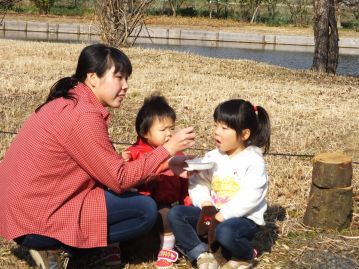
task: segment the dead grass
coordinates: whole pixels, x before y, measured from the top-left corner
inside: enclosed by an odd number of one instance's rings
[[[124,50],[132,60],[134,67],[134,72],[130,80],[130,90],[122,108],[114,111],[109,132],[115,141],[132,143],[135,139],[134,122],[136,113],[145,96],[154,91],[161,91],[177,111],[179,126],[194,126],[197,133],[197,141],[196,148],[212,148],[211,130],[213,125],[212,118],[213,109],[220,101],[237,97],[247,99],[266,108],[270,113],[273,129],[271,152],[281,152],[307,154],[331,151],[343,151],[352,156],[355,161],[359,162],[359,105],[359,81],[358,77],[330,76],[322,75],[308,71],[295,71],[250,61],[214,59],[180,53],[133,48]],[[319,251],[325,256],[338,255],[347,261],[359,266],[359,200],[354,203],[354,211],[351,226],[343,231],[326,231],[305,227],[302,222],[310,188],[312,164],[310,158],[286,157],[268,155],[266,159],[270,176],[270,188],[268,196],[269,208],[267,215],[267,226],[261,230],[254,243],[261,253],[256,268],[321,268],[313,266],[307,267],[306,262],[316,262],[314,249]],[[44,99],[51,85],[59,78],[73,73],[79,53],[84,46],[80,44],[54,44],[4,40],[0,40],[0,131],[17,131],[26,118]],[[26,251],[17,249],[13,243],[0,240],[0,268],[31,268],[26,261]],[[14,136],[0,133],[0,159]],[[353,185],[355,194],[359,195],[359,164],[354,164]],[[125,265],[131,268],[153,268],[150,262],[138,265]],[[202,150],[194,150],[195,154],[203,154]],[[189,266],[181,264],[182,268]]]

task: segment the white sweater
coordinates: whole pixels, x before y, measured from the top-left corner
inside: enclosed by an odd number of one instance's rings
[[[231,159],[227,155],[222,153],[217,149],[211,151],[205,154],[203,162],[215,162],[213,169],[202,171],[190,177],[189,193],[194,205],[201,208],[201,204],[205,201],[212,201],[214,205],[218,208],[226,220],[235,217],[246,217],[252,220],[259,225],[266,225],[263,216],[267,208],[267,204],[265,199],[268,189],[268,178],[264,161],[261,149],[255,146],[249,146]]]

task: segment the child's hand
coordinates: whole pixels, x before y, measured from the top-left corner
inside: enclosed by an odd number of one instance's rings
[[[121,152],[122,157],[125,161],[129,161],[131,159],[131,155],[130,151],[125,151],[127,150]]]
[[[212,206],[207,205],[209,206],[203,206],[201,211],[200,215],[196,228],[198,235],[203,236],[207,235],[209,231],[209,226],[210,228],[211,223],[218,211],[215,206],[211,205]]]

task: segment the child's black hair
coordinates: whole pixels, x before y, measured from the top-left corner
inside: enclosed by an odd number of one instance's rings
[[[270,145],[270,139],[271,129],[270,122],[268,114],[264,108],[260,106],[254,106],[248,101],[240,99],[233,99],[224,102],[218,105],[215,110],[213,116],[215,122],[222,122],[228,126],[236,131],[237,137],[241,134],[244,129],[250,129],[250,136],[247,141],[247,145],[245,146],[253,145],[257,146],[261,148],[264,147],[264,153],[268,152]]]
[[[144,102],[137,115],[135,125],[136,131],[139,137],[143,139],[150,129],[155,119],[171,118],[175,123],[176,118],[176,114],[173,108],[168,104],[166,99],[162,96],[158,95],[152,95],[146,98],[145,98]]]

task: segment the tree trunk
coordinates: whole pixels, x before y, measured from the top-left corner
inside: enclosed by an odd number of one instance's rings
[[[343,153],[335,152],[330,153],[323,153],[315,155],[313,160],[312,183],[320,188],[343,188],[351,186],[352,182],[353,173],[352,164],[352,159]]]
[[[337,69],[338,61],[339,50],[338,43],[338,38],[339,40],[335,12],[335,7],[334,0],[313,0],[314,10],[315,11],[314,18],[314,23],[313,30],[314,28],[315,50],[313,60],[312,70],[314,70],[323,73],[331,73],[335,74]]]
[[[303,220],[304,224],[314,227],[340,229],[348,227],[350,223],[352,215],[352,205],[353,187],[351,187],[353,171],[351,158],[341,153],[322,153],[316,155],[313,160],[313,164],[312,181],[307,208]]]
[[[147,9],[154,0],[142,0],[138,1],[128,0],[97,0],[95,3],[95,10],[100,26],[103,41],[112,46],[127,46],[131,45],[128,41],[129,37],[132,33],[134,38],[132,44],[133,45],[143,26],[145,13]]]
[[[259,4],[255,9],[252,15],[251,22],[249,23],[253,24],[257,14],[258,8],[259,10]]]
[[[337,27],[339,29],[343,28],[342,27],[341,21],[341,17],[342,11],[340,7],[338,7],[336,11]]]
[[[320,188],[313,184],[312,183],[309,197],[308,204],[303,220],[304,224],[313,227],[327,228],[334,229],[342,229],[348,227],[350,224],[352,216],[352,205],[353,187],[340,188],[326,189]]]
[[[177,16],[176,11],[176,5],[173,0],[169,0],[170,5],[172,10],[172,16],[175,17]]]

